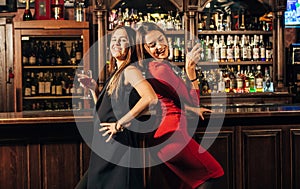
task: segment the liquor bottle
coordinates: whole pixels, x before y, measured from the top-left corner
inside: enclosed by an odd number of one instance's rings
[[[263,87],[264,88],[264,92],[274,92],[272,79],[270,75],[270,73],[267,67],[265,67],[265,73]],[[270,72],[272,68],[270,65]]]
[[[233,46],[232,37],[233,36],[229,35],[227,37],[227,52],[226,50],[227,60],[229,62],[234,62],[234,53]]]
[[[62,62],[63,65],[70,65],[70,57],[68,53],[65,44],[66,46],[65,42],[61,42],[60,45],[61,52]]]
[[[241,46],[241,57],[242,61],[246,61],[248,60],[247,57],[247,48],[249,44],[247,43],[246,36],[244,35],[242,35]]]
[[[58,43],[56,43],[56,64],[59,65],[63,65],[63,57],[60,44]]]
[[[29,60],[29,64],[31,65],[35,65],[36,63],[36,56],[37,48],[34,42],[35,41],[31,41],[30,43],[30,47]]]
[[[59,20],[63,20],[64,18],[64,1],[62,0],[55,0],[51,1],[51,19]]]
[[[230,10],[227,14],[226,19],[226,25],[225,30],[227,31],[231,31],[231,24],[232,26],[231,17],[231,12]]]
[[[206,60],[206,55],[205,57],[206,50],[205,43],[203,37],[203,35],[200,35],[199,43],[200,45],[200,60],[201,62],[205,62]]]
[[[227,52],[226,54],[227,48],[227,47],[225,43],[225,40],[224,35],[221,35],[220,42],[220,61],[222,62],[226,62],[227,58]]]
[[[73,41],[71,45],[70,57],[70,61],[71,65],[76,65],[76,49],[75,44]]]
[[[51,80],[52,76],[51,76],[49,71],[47,72],[46,72],[44,76],[45,88],[44,95],[50,95],[51,93],[51,85],[52,87],[51,83],[52,84]]]
[[[254,35],[253,48],[253,52],[252,50],[253,54],[253,61],[258,61],[260,60],[259,43],[258,36],[256,35]]]
[[[236,93],[237,87],[237,81],[236,74],[234,68],[235,67],[231,67],[229,74],[230,82],[230,92]]]
[[[255,85],[256,87],[255,82],[255,73],[254,66],[252,66],[252,68],[249,74],[249,92],[256,92],[256,90]]]
[[[198,32],[199,32],[205,29],[204,25],[203,24],[202,16],[199,12],[198,14]]]
[[[30,0],[26,0],[25,3],[26,3],[25,8],[25,10],[23,14],[23,21],[26,21],[33,20],[33,18],[32,14],[30,10]]]
[[[174,30],[174,23],[172,17],[172,11],[168,11],[168,14],[166,22],[166,29],[169,30]]]
[[[136,28],[135,15],[135,11],[132,7],[131,12],[129,16],[130,23],[130,27],[134,29]]]
[[[242,9],[241,14],[242,20],[241,18],[241,23],[239,27],[240,30],[245,30],[246,29],[245,24],[244,13],[244,9]]]
[[[82,49],[83,51],[82,45],[82,41],[77,41],[75,44],[75,49],[76,59],[76,63],[77,65],[80,64],[82,57],[82,52],[83,54]]]
[[[56,81],[57,83],[56,73],[53,73],[51,79],[51,94],[52,96],[56,96]]]
[[[209,28],[211,30],[216,30],[216,25],[215,18],[214,14],[212,14],[210,19]]]
[[[27,96],[31,96],[31,79],[30,72],[27,72],[24,86],[24,96],[26,97]]]
[[[244,87],[244,91],[245,93],[249,93],[250,91],[250,77],[249,79],[250,73],[250,67],[248,64],[247,69],[247,73],[246,70],[244,74],[245,76]]]
[[[203,71],[204,77],[203,75],[201,86],[202,90],[202,94],[208,94],[209,92],[209,84],[207,78],[207,72],[209,71]]]
[[[213,62],[219,62],[220,60],[220,53],[218,41],[217,35],[214,35],[213,51]]]
[[[226,93],[230,92],[230,84],[231,82],[229,76],[229,68],[227,67],[224,74],[223,75],[225,86],[225,91]]]
[[[220,69],[219,73],[218,84],[218,93],[222,93],[225,92],[225,83],[223,77],[223,73]]]
[[[130,27],[131,26],[131,22],[129,16],[129,8],[125,8],[125,11],[123,15],[124,25]]]
[[[80,0],[75,0],[74,5],[74,20],[78,22],[83,22],[84,20],[84,3]],[[114,16],[114,19],[111,21],[115,22],[116,14],[112,15]]]
[[[242,73],[241,74],[240,65],[238,65],[237,68],[236,79],[237,85],[236,92],[239,93],[244,93],[244,81],[243,77],[244,77]]]
[[[241,60],[240,57],[240,51],[239,38],[236,34],[234,37],[233,51],[234,55],[234,60],[235,62],[239,62]]]
[[[30,44],[26,41],[27,42],[23,42],[22,45],[22,64],[24,65],[28,65],[29,63],[29,56],[30,50],[29,52],[30,48]]]
[[[209,62],[213,60],[212,56],[213,58],[212,52],[213,46],[213,42],[207,34],[206,39],[205,45],[206,49],[206,54],[205,52],[206,61],[210,61]]]
[[[45,93],[45,84],[43,72],[40,72],[38,78],[38,95],[44,95]]]
[[[176,37],[174,43],[173,50],[174,48],[174,54],[173,52],[174,58],[174,62],[180,62],[180,55],[181,57],[180,52],[180,38],[178,37]]]
[[[260,38],[259,42],[259,46],[260,50],[259,49],[260,53],[260,60],[262,61],[266,61],[266,50],[265,45],[263,39],[263,35],[260,35],[259,40]]]
[[[272,44],[269,40],[266,45],[266,61],[272,61]]]
[[[37,89],[38,91],[38,81],[37,77],[36,77],[34,72],[31,72],[31,96],[36,96],[38,92]]]
[[[247,61],[251,61],[253,56],[252,55],[252,51],[253,53],[252,48],[252,44],[250,42],[250,37],[248,34],[246,39],[247,49]]]
[[[55,86],[56,94],[56,95],[61,96],[59,95],[63,95],[63,90],[62,77],[60,73],[58,71],[56,78]]]
[[[184,39],[182,39],[181,42],[180,48],[181,62],[185,62],[185,51],[184,47],[185,47]]]
[[[37,55],[36,59],[37,65],[44,65],[45,60],[45,56],[43,44],[41,41],[37,41],[36,43],[37,47],[37,52],[36,56]]]
[[[44,46],[45,58],[45,65],[51,65],[51,48],[50,43],[51,42],[47,41]]]
[[[118,9],[118,13],[117,20],[118,20],[117,25],[120,26],[124,26],[124,20],[122,10],[121,8]]]
[[[56,46],[57,48],[57,43],[56,42],[52,42],[51,47],[51,57],[50,55],[51,59],[50,63],[52,66],[56,65],[57,57],[56,58],[57,54],[57,51]]]
[[[174,21],[174,26],[175,30],[181,30],[182,28],[182,21],[181,17],[179,13],[179,11],[177,11],[176,14]]]
[[[168,37],[168,41],[169,53],[168,59],[169,61],[173,61],[173,56],[174,58],[173,53],[174,51],[172,41],[172,37]]]
[[[259,64],[257,67],[257,72],[255,76],[255,82],[256,92],[263,92],[263,76],[261,72],[261,67]]]

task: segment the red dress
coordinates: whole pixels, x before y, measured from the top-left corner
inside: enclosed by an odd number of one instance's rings
[[[151,84],[155,91],[161,104],[162,119],[153,137],[154,143],[166,141],[158,151],[157,154],[158,158],[166,164],[168,168],[172,170],[185,184],[185,188],[196,188],[210,178],[217,178],[223,175],[224,171],[220,165],[210,153],[205,150],[187,133],[187,121],[184,109],[181,105],[184,103],[192,105],[199,105],[199,91],[194,89],[189,90],[183,80],[176,75],[169,64],[166,62],[151,62],[148,64],[147,79]],[[200,149],[203,149],[200,153]]]

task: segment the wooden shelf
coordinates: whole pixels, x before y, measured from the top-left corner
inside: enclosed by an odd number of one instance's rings
[[[72,96],[37,96],[25,97],[22,99],[27,100],[39,100],[39,99],[43,100],[48,99],[69,99],[76,98],[80,98],[83,96],[74,96],[70,95]]]
[[[235,65],[239,65],[243,66],[250,65],[271,65],[274,63],[271,61],[241,61],[237,62],[201,62],[197,64],[200,66],[218,66]]]
[[[197,64],[200,66],[218,66],[235,65],[239,65],[243,66],[250,65],[271,65],[274,63],[271,61],[241,61],[237,62],[201,62]],[[177,66],[184,66],[185,64],[185,62],[173,62],[171,63]]]
[[[241,31],[237,30],[229,31],[223,31],[207,30],[201,30],[203,31],[198,31],[198,35],[244,35],[242,34],[247,35],[272,35],[272,31],[265,31],[251,30],[247,30]]]
[[[22,68],[27,69],[67,69],[65,68],[74,69],[83,68],[83,66],[76,66],[78,65],[70,66],[57,66],[53,65],[55,66],[25,66]]]

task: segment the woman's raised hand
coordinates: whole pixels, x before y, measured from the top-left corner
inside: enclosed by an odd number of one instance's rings
[[[200,58],[200,53],[203,49],[201,48],[199,43],[197,43],[191,50],[190,52],[187,52],[186,56],[186,60],[185,67],[187,75],[189,78],[191,80],[197,77],[195,72],[197,63],[199,62]]]

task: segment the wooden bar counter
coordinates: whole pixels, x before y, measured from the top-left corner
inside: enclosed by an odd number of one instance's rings
[[[225,110],[223,106],[213,106],[214,113],[205,115],[205,120],[199,122],[196,132],[191,133],[200,144],[205,139],[212,140],[212,145],[207,149],[223,166],[225,174],[215,188],[228,189],[275,189],[300,188],[300,104],[284,105],[227,106]],[[75,123],[85,124],[91,127],[93,119],[91,110],[73,114],[73,112],[34,112],[0,113],[0,188],[23,188],[73,189],[88,166],[90,150],[81,137]],[[190,122],[196,119],[193,115],[189,115]],[[218,132],[217,125],[221,123],[221,128]],[[212,130],[205,132],[208,127]]]

